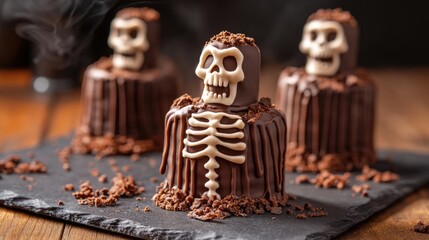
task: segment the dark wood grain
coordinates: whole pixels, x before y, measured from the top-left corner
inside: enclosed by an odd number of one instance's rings
[[[29,88],[31,73],[27,70],[0,70],[0,152],[11,151],[34,146],[46,139],[50,139],[68,134],[76,125],[80,109],[79,90],[57,95],[42,95],[33,93]],[[429,153],[429,96],[427,92],[429,88],[429,68],[422,69],[379,69],[371,71],[378,86],[377,116],[375,137],[377,148],[389,148]],[[428,236],[411,231],[411,226],[420,220],[429,222],[429,188],[426,187],[402,200],[346,233],[339,239],[427,239]],[[0,208],[0,239],[127,239],[126,237],[72,224],[57,221],[5,208]],[[260,89],[260,96],[273,96],[278,75],[283,67],[273,64],[263,67]]]

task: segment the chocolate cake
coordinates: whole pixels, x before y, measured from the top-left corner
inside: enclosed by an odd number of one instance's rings
[[[288,127],[287,139],[288,149],[286,160],[286,169],[294,171],[319,171],[323,170],[336,171],[348,171],[354,169],[360,169],[376,160],[373,140],[375,103],[375,87],[372,78],[362,69],[357,69],[358,37],[358,25],[355,19],[349,12],[338,9],[331,10],[320,10],[310,16],[303,32],[303,38],[300,44],[300,51],[307,55],[307,62],[305,68],[288,67],[281,73],[278,83],[277,97],[276,102],[279,108],[285,111]]]
[[[253,39],[241,34],[235,34],[225,31],[211,38],[204,47],[195,74],[204,81],[204,88],[201,98],[193,98],[188,95],[184,95],[175,100],[165,119],[164,147],[160,172],[166,175],[166,180],[157,191],[154,200],[158,206],[171,210],[184,210],[189,208],[194,198],[220,199],[230,202],[238,198],[265,199],[277,203],[285,200],[284,183],[284,160],[286,152],[286,121],[283,113],[275,108],[268,97],[258,100],[260,61],[260,52]],[[169,195],[176,196],[179,192],[184,197],[176,203],[167,204]],[[256,204],[262,201],[248,201]],[[200,208],[200,203],[194,209]]]
[[[84,75],[82,90],[82,117],[72,145],[74,152],[87,153],[93,153],[101,156],[115,154],[138,154],[143,152],[162,149],[163,122],[165,114],[169,109],[171,101],[176,97],[176,78],[174,64],[166,58],[159,56],[159,14],[156,10],[148,8],[127,8],[118,12],[111,25],[111,31],[108,42],[114,52],[111,57],[101,59],[88,67]]]

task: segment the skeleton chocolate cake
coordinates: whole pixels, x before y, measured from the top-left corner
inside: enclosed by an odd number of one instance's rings
[[[304,68],[287,67],[281,74],[278,82],[277,103],[280,109],[285,110],[288,127],[287,141],[288,147],[286,166],[288,170],[307,171],[318,171],[322,170],[343,171],[360,168],[376,160],[373,141],[374,119],[375,89],[372,79],[363,69],[357,69],[358,35],[358,24],[354,18],[349,12],[338,9],[333,10],[320,10],[310,16],[303,30],[303,37],[299,47],[302,53],[307,54],[307,62]]]
[[[163,57],[159,57],[159,14],[156,10],[148,8],[127,8],[118,12],[111,24],[111,30],[108,40],[108,44],[113,50],[113,55],[108,58],[102,58],[87,68],[84,77],[82,89],[82,117],[72,145],[75,152],[87,153],[91,152],[99,155],[122,154],[137,154],[148,151],[161,149],[164,117],[170,106],[171,101],[176,97],[176,80],[174,66],[171,61]]]
[[[157,205],[170,210],[185,210],[187,204],[192,204],[191,199],[205,197],[214,199],[237,198],[243,197],[265,199],[274,201],[284,198],[284,161],[286,150],[286,121],[283,113],[275,109],[269,98],[262,98],[258,101],[260,61],[260,52],[253,39],[241,34],[235,34],[225,31],[211,38],[203,48],[196,70],[196,75],[203,80],[204,86],[201,98],[195,98],[185,95],[175,100],[165,120],[164,148],[160,173],[166,175],[166,180],[157,191],[154,198]],[[167,196],[178,191],[183,196],[188,196],[181,201],[169,201]]]

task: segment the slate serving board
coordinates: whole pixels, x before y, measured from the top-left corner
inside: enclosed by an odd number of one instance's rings
[[[68,144],[71,138],[61,138],[44,144],[34,149],[17,152],[24,158],[29,151],[34,152],[37,160],[43,161],[47,166],[48,174],[31,174],[35,179],[32,191],[28,190],[28,184],[17,175],[2,175],[0,182],[0,205],[20,209],[47,216],[144,239],[301,239],[328,239],[339,235],[358,223],[364,221],[373,214],[429,182],[429,156],[411,153],[392,151],[383,151],[379,153],[381,157],[389,157],[391,162],[380,162],[376,168],[381,169],[388,167],[401,175],[401,180],[393,183],[385,184],[370,183],[369,199],[352,195],[351,185],[358,182],[352,177],[348,187],[344,190],[328,189],[317,189],[312,185],[296,185],[291,182],[298,174],[288,173],[286,179],[287,193],[296,195],[300,204],[307,202],[315,206],[325,208],[329,214],[327,217],[313,218],[303,220],[287,214],[277,215],[268,214],[251,216],[243,218],[235,217],[213,222],[204,222],[188,218],[185,212],[172,212],[160,209],[152,203],[151,198],[158,184],[150,181],[152,177],[162,180],[158,172],[161,153],[145,154],[138,162],[132,162],[128,156],[113,156],[119,166],[130,165],[131,171],[122,173],[132,175],[146,187],[146,191],[140,195],[145,199],[139,202],[134,198],[121,198],[117,206],[98,208],[77,204],[71,193],[63,190],[64,184],[73,183],[77,189],[81,180],[89,180],[95,188],[110,187],[109,183],[100,183],[88,171],[93,168],[98,168],[101,174],[107,174],[110,180],[114,175],[108,163],[109,157],[98,161],[92,156],[75,155],[70,159],[72,170],[64,173],[55,151]],[[145,212],[141,209],[147,206],[151,208],[151,212]],[[58,200],[62,200],[66,205],[58,206]],[[8,154],[1,154],[1,159]]]

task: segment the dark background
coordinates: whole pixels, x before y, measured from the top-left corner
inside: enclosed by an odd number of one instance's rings
[[[429,8],[426,1],[411,0],[405,1],[382,1],[356,0],[352,1],[328,0],[313,0],[309,1],[297,0],[240,0],[192,1],[188,0],[176,1],[119,1],[111,0],[107,6],[108,10],[95,24],[93,34],[76,33],[80,28],[75,28],[67,34],[76,35],[81,42],[88,41],[88,45],[78,58],[80,66],[84,66],[104,55],[108,55],[112,52],[107,46],[107,37],[109,32],[110,22],[116,11],[126,6],[149,6],[155,8],[161,12],[162,31],[162,52],[175,59],[183,76],[188,77],[193,76],[194,68],[197,63],[200,52],[205,42],[213,35],[222,30],[228,30],[232,32],[241,32],[255,38],[257,44],[261,50],[263,63],[275,62],[285,65],[303,66],[305,60],[298,49],[303,27],[308,16],[319,8],[331,8],[340,7],[351,12],[360,23],[361,35],[359,62],[362,67],[396,67],[429,66]],[[18,37],[15,31],[15,25],[30,20],[18,17],[5,11],[2,7],[7,0],[0,0],[0,11],[2,15],[0,22],[0,67],[19,67],[31,65],[31,60],[37,53],[29,42]],[[38,2],[48,2],[44,0],[18,0],[22,3],[27,1]],[[99,2],[104,2],[87,0],[80,3]]]

